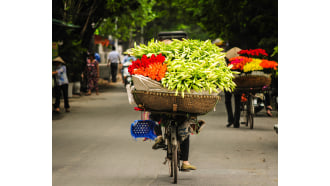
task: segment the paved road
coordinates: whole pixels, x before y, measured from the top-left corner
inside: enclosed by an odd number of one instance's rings
[[[52,178],[53,186],[76,186],[141,185],[171,185],[172,180],[168,174],[168,167],[162,164],[165,156],[165,151],[151,149],[152,141],[133,140],[128,129],[133,121],[140,118],[140,113],[133,110],[133,106],[128,104],[127,95],[121,84],[115,84],[103,90],[99,96],[94,95],[70,98],[72,111],[69,113],[53,114],[53,128],[52,144],[53,174]],[[278,137],[272,126],[277,123],[277,113],[273,112],[275,117],[269,118],[263,110],[255,119],[255,128],[251,130],[242,125],[240,129],[226,128],[226,114],[225,112],[224,99],[216,106],[216,111],[200,117],[206,121],[207,125],[200,134],[191,136],[190,157],[190,162],[196,166],[199,170],[188,172],[179,172],[178,185],[265,185],[269,186],[278,185]]]

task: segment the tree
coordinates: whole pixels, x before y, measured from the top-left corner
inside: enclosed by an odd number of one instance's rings
[[[270,55],[273,51],[273,47],[277,46],[278,38],[278,1],[258,0],[200,0],[158,0],[154,8],[158,18],[148,24],[148,32],[146,37],[149,38],[156,37],[159,31],[183,30],[187,32],[190,38],[204,40],[209,39],[213,40],[219,37],[229,42],[230,46],[236,46],[244,49],[255,48],[264,48]]]
[[[154,7],[154,11],[156,14],[156,19],[155,19],[147,24],[148,29],[145,33],[145,37],[149,39],[157,37],[157,33],[161,31],[173,31],[180,30],[184,31],[188,33],[189,38],[194,39],[198,39],[205,40],[209,38],[207,34],[200,25],[200,23],[196,17],[191,16],[187,10],[188,6],[194,8],[184,1],[176,0],[158,0]]]
[[[63,45],[59,49],[59,54],[67,63],[69,74],[73,74],[69,79],[74,79],[79,76],[84,65],[86,52],[91,47],[89,47],[91,40],[96,28],[98,28],[104,21],[104,19],[109,18],[120,17],[124,12],[135,11],[141,6],[141,2],[146,4],[147,0],[137,0],[133,1],[129,0],[89,0],[53,0],[52,4],[53,18],[72,24],[79,26],[80,27],[74,29],[53,25],[53,41],[57,41],[59,40],[63,41]]]
[[[99,30],[100,35],[106,36],[111,35],[124,41],[130,41],[131,48],[133,45],[132,39],[139,33],[143,33],[143,29],[147,24],[149,22],[156,18],[156,14],[152,9],[156,2],[155,0],[137,0],[139,7],[135,9],[128,9],[122,14],[115,17],[110,17],[104,20],[101,24],[98,30]]]
[[[258,0],[259,1],[251,0],[213,0],[205,1],[201,0],[197,1],[189,0],[185,1],[177,0],[181,3],[185,3],[186,9],[192,17],[199,19],[203,28],[208,32],[211,37],[220,37],[228,41],[232,46],[236,46],[247,49],[250,48],[256,48],[260,47],[266,49],[267,53],[272,53],[274,47],[277,46],[278,38],[278,1]]]

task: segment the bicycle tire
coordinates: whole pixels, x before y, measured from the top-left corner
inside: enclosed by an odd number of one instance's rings
[[[170,177],[173,177],[173,160],[172,162],[173,157],[172,159],[173,156],[171,156],[169,163],[169,167],[170,171],[169,169]],[[173,150],[171,144],[168,145],[168,150],[167,150],[169,155],[169,152],[171,155],[172,152],[171,151]]]
[[[254,125],[254,108],[253,103],[252,96],[250,96],[248,97],[247,114],[247,122],[250,127],[250,129],[253,129]]]
[[[253,129],[254,125],[254,121],[253,116],[254,115],[250,114],[248,119],[249,121],[250,129]]]
[[[169,136],[166,138],[167,150],[167,157],[169,161],[170,159],[169,164],[169,171],[170,177],[173,177],[173,172],[172,157],[172,149],[171,136]],[[168,128],[166,132],[167,133],[171,134],[171,132]]]
[[[245,123],[247,128],[249,124],[249,114],[246,110],[245,118],[246,116],[246,122]]]
[[[177,183],[178,171],[178,149],[179,143],[177,139],[177,128],[172,126],[170,135],[171,141],[171,163],[172,161],[171,165],[173,173],[173,183],[175,184]]]
[[[178,147],[177,145],[173,145],[172,148],[172,162],[171,160],[172,164],[171,162],[172,166],[173,174],[174,179],[173,177],[173,183],[175,184],[177,183],[178,171],[178,163],[177,156],[178,158],[177,153],[178,155],[177,151],[178,153]]]
[[[246,116],[245,123],[246,127],[248,127],[249,120],[248,119],[249,114],[247,110],[248,110],[248,106],[246,105],[248,105],[246,101],[243,106],[244,108],[245,110],[246,108],[245,113],[245,118]]]

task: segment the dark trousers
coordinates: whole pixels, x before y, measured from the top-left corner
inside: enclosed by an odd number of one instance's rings
[[[54,87],[55,91],[55,102],[54,106],[55,108],[59,108],[60,105],[61,91],[63,92],[64,102],[64,107],[66,108],[70,108],[68,98],[68,84],[63,84],[65,85],[57,86]]]
[[[112,82],[116,82],[118,80],[116,80],[118,68],[118,63],[111,63],[111,70]]]
[[[267,93],[264,93],[265,99],[265,106],[267,106],[265,107],[270,106],[270,98],[271,100],[270,95],[267,91]]]
[[[232,97],[232,93],[230,92],[225,91],[225,102],[227,113],[228,119],[228,123],[230,124],[234,124],[234,127],[239,128],[240,124],[239,122],[240,120],[240,110],[241,98],[241,94],[239,93],[234,93],[235,107],[235,111],[233,115],[233,112],[231,99]]]
[[[190,140],[189,141],[190,135],[188,135],[188,136],[185,140],[180,143],[181,154],[180,155],[180,160],[184,161],[188,161],[189,152],[189,148]]]

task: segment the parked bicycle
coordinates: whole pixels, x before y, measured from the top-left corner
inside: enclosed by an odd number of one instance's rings
[[[255,107],[257,103],[254,103],[257,98],[256,94],[261,92],[263,91],[262,88],[236,88],[235,92],[236,91],[239,92],[247,99],[245,100],[241,100],[241,115],[242,115],[244,120],[240,123],[243,124],[244,124],[248,127],[249,125],[250,129],[254,129],[254,125]]]

